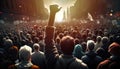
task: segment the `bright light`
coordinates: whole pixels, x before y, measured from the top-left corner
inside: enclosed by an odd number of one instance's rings
[[[48,10],[48,12],[50,12],[49,7],[51,5],[56,4],[60,6],[58,7],[62,7],[61,11],[60,11],[56,14],[55,21],[58,22],[62,22],[64,20],[64,21],[68,19],[67,18],[71,18],[67,15],[71,15],[70,14],[66,14],[70,11],[68,10],[71,6],[75,6],[73,5],[75,4],[77,0],[43,0],[45,4],[45,6]],[[64,18],[66,19],[62,19]],[[64,11],[65,11],[65,12],[64,13]]]
[[[57,13],[55,19],[56,17],[55,21],[58,22],[62,22],[63,20],[63,15],[64,11],[62,10]]]

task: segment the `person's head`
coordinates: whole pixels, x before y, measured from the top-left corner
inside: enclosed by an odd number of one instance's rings
[[[120,43],[120,36],[116,36],[116,38],[115,43],[116,41],[119,45]]]
[[[87,43],[86,42],[82,42],[81,44],[83,52],[86,52],[87,47]]]
[[[31,58],[32,48],[29,46],[26,45],[22,46],[19,50],[19,56],[20,60],[25,61],[29,61]]]
[[[35,51],[39,51],[40,47],[41,46],[37,43],[36,42],[33,46],[33,48]]]
[[[58,36],[56,39],[56,43],[58,43],[59,44],[61,40]]]
[[[39,38],[38,37],[34,37],[34,40],[33,38],[34,43],[38,43],[39,42]]]
[[[26,37],[29,39],[31,39],[31,35],[27,33]]]
[[[43,34],[42,36],[41,34],[39,37],[39,40],[43,40],[44,38]]]
[[[63,33],[59,33],[60,40],[61,39],[62,39],[64,35]]]
[[[75,41],[74,43],[74,38],[70,36],[64,36],[61,40],[60,44],[62,52],[66,55],[72,55],[73,49],[74,49]]]
[[[82,46],[80,44],[76,44],[78,45],[75,45],[73,52],[73,54],[80,54],[84,51],[82,51]]]
[[[18,47],[17,46],[13,46],[8,49],[8,54],[10,59],[15,60],[18,58]]]
[[[113,43],[115,40],[114,36],[110,36],[109,38],[111,43]]]
[[[80,44],[80,41],[77,37],[75,40],[75,45],[78,44]]]
[[[108,51],[111,55],[120,56],[120,45],[118,43],[114,42],[111,44],[110,43],[110,47],[109,45]]]
[[[5,39],[4,44],[6,46],[13,46],[13,41],[10,39]]]
[[[102,37],[101,36],[97,36],[96,40],[98,43],[101,42]]]
[[[6,50],[8,50],[12,45],[13,47],[13,41],[10,39],[5,39],[4,44]]]
[[[108,43],[109,40],[108,37],[103,37],[102,40],[103,45],[104,44]]]
[[[94,49],[95,43],[93,40],[88,40],[87,43],[87,47],[88,51],[92,51]]]

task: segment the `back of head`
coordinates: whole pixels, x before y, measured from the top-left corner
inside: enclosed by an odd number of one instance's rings
[[[108,51],[111,55],[120,56],[120,45],[118,43],[114,42],[109,46]]]
[[[78,45],[75,45],[74,50],[73,52],[78,53],[82,52],[82,46],[80,44],[76,44]]]
[[[98,41],[96,42],[100,42],[102,38],[101,36],[97,36],[96,40]]]
[[[19,50],[19,56],[20,60],[25,61],[29,61],[31,56],[32,50],[32,48],[26,45],[22,46]]]
[[[60,44],[62,52],[67,55],[72,55],[73,49],[74,49],[75,41],[74,43],[74,38],[70,36],[66,36],[62,38]]]
[[[37,43],[36,42],[33,46],[34,50],[39,50],[40,49],[40,45]]]
[[[11,60],[16,60],[18,55],[18,47],[17,46],[13,46],[9,48],[8,52],[9,58],[13,59]]]
[[[39,42],[39,38],[38,37],[34,37],[34,40],[33,38],[34,43],[38,43]]]
[[[82,42],[81,44],[83,52],[86,52],[87,47],[87,43],[86,42]]]
[[[56,37],[56,43],[60,43],[61,39],[58,37]]]
[[[91,51],[94,49],[95,43],[93,40],[88,40],[87,43],[87,49]]]
[[[103,37],[102,40],[103,45],[104,44],[108,43],[109,40],[108,37]]]
[[[75,45],[80,43],[80,41],[77,37],[75,40]]]
[[[78,45],[75,45],[73,52],[73,55],[78,58],[81,59],[81,58],[84,54],[82,50],[82,46],[80,44],[76,44]]]
[[[116,36],[116,38],[115,43],[116,41],[119,45],[120,43],[120,36]]]
[[[39,37],[39,40],[43,40],[44,38],[43,34],[42,36],[41,34]]]
[[[4,43],[4,45],[9,47],[13,46],[13,41],[10,39],[6,39]]]

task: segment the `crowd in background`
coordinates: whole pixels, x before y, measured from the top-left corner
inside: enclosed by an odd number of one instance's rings
[[[116,47],[120,46],[120,27],[119,29],[117,25],[112,25],[112,23],[100,23],[98,24],[94,22],[82,23],[68,22],[70,23],[61,23],[55,24],[56,30],[55,28],[54,42],[58,50],[59,54],[62,54],[60,43],[62,38],[63,37],[67,35],[71,36],[74,38],[75,44],[73,52],[73,56],[74,56],[77,58],[82,60],[87,65],[89,69],[101,69],[100,67],[105,63],[100,63],[103,61],[109,58],[113,55],[113,53],[117,54],[118,58],[119,59],[116,59],[120,61],[120,50],[119,48],[115,49],[111,47],[113,46]],[[44,43],[45,37],[46,23],[22,23],[17,25],[11,24],[6,24],[0,25],[0,69],[8,69],[9,66],[13,64],[15,64],[21,62],[21,66],[22,68],[22,63],[24,64],[26,63],[25,61],[29,60],[32,62],[28,64],[28,67],[33,64],[34,65],[38,65],[33,67],[40,67],[40,69],[46,69],[46,65],[45,48],[45,41]],[[28,52],[24,51],[26,48],[30,48],[29,50],[31,51],[31,58],[30,58],[26,56],[30,56],[29,54],[24,54]],[[22,62],[23,60],[25,62]]]

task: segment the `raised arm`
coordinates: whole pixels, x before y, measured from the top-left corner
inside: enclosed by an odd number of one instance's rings
[[[61,8],[58,8],[58,5],[50,5],[50,18],[49,19],[48,26],[53,26],[54,24],[55,16],[58,11],[60,11]]]
[[[45,41],[46,46],[45,47],[45,52],[47,63],[47,68],[50,69],[54,69],[54,64],[56,63],[57,59],[58,55],[59,57],[58,51],[56,47],[55,45],[54,47],[54,28],[55,30],[54,26],[54,22],[56,13],[61,9],[57,7],[59,6],[55,5],[51,5],[50,8],[50,16],[49,20],[48,25],[46,28]]]

